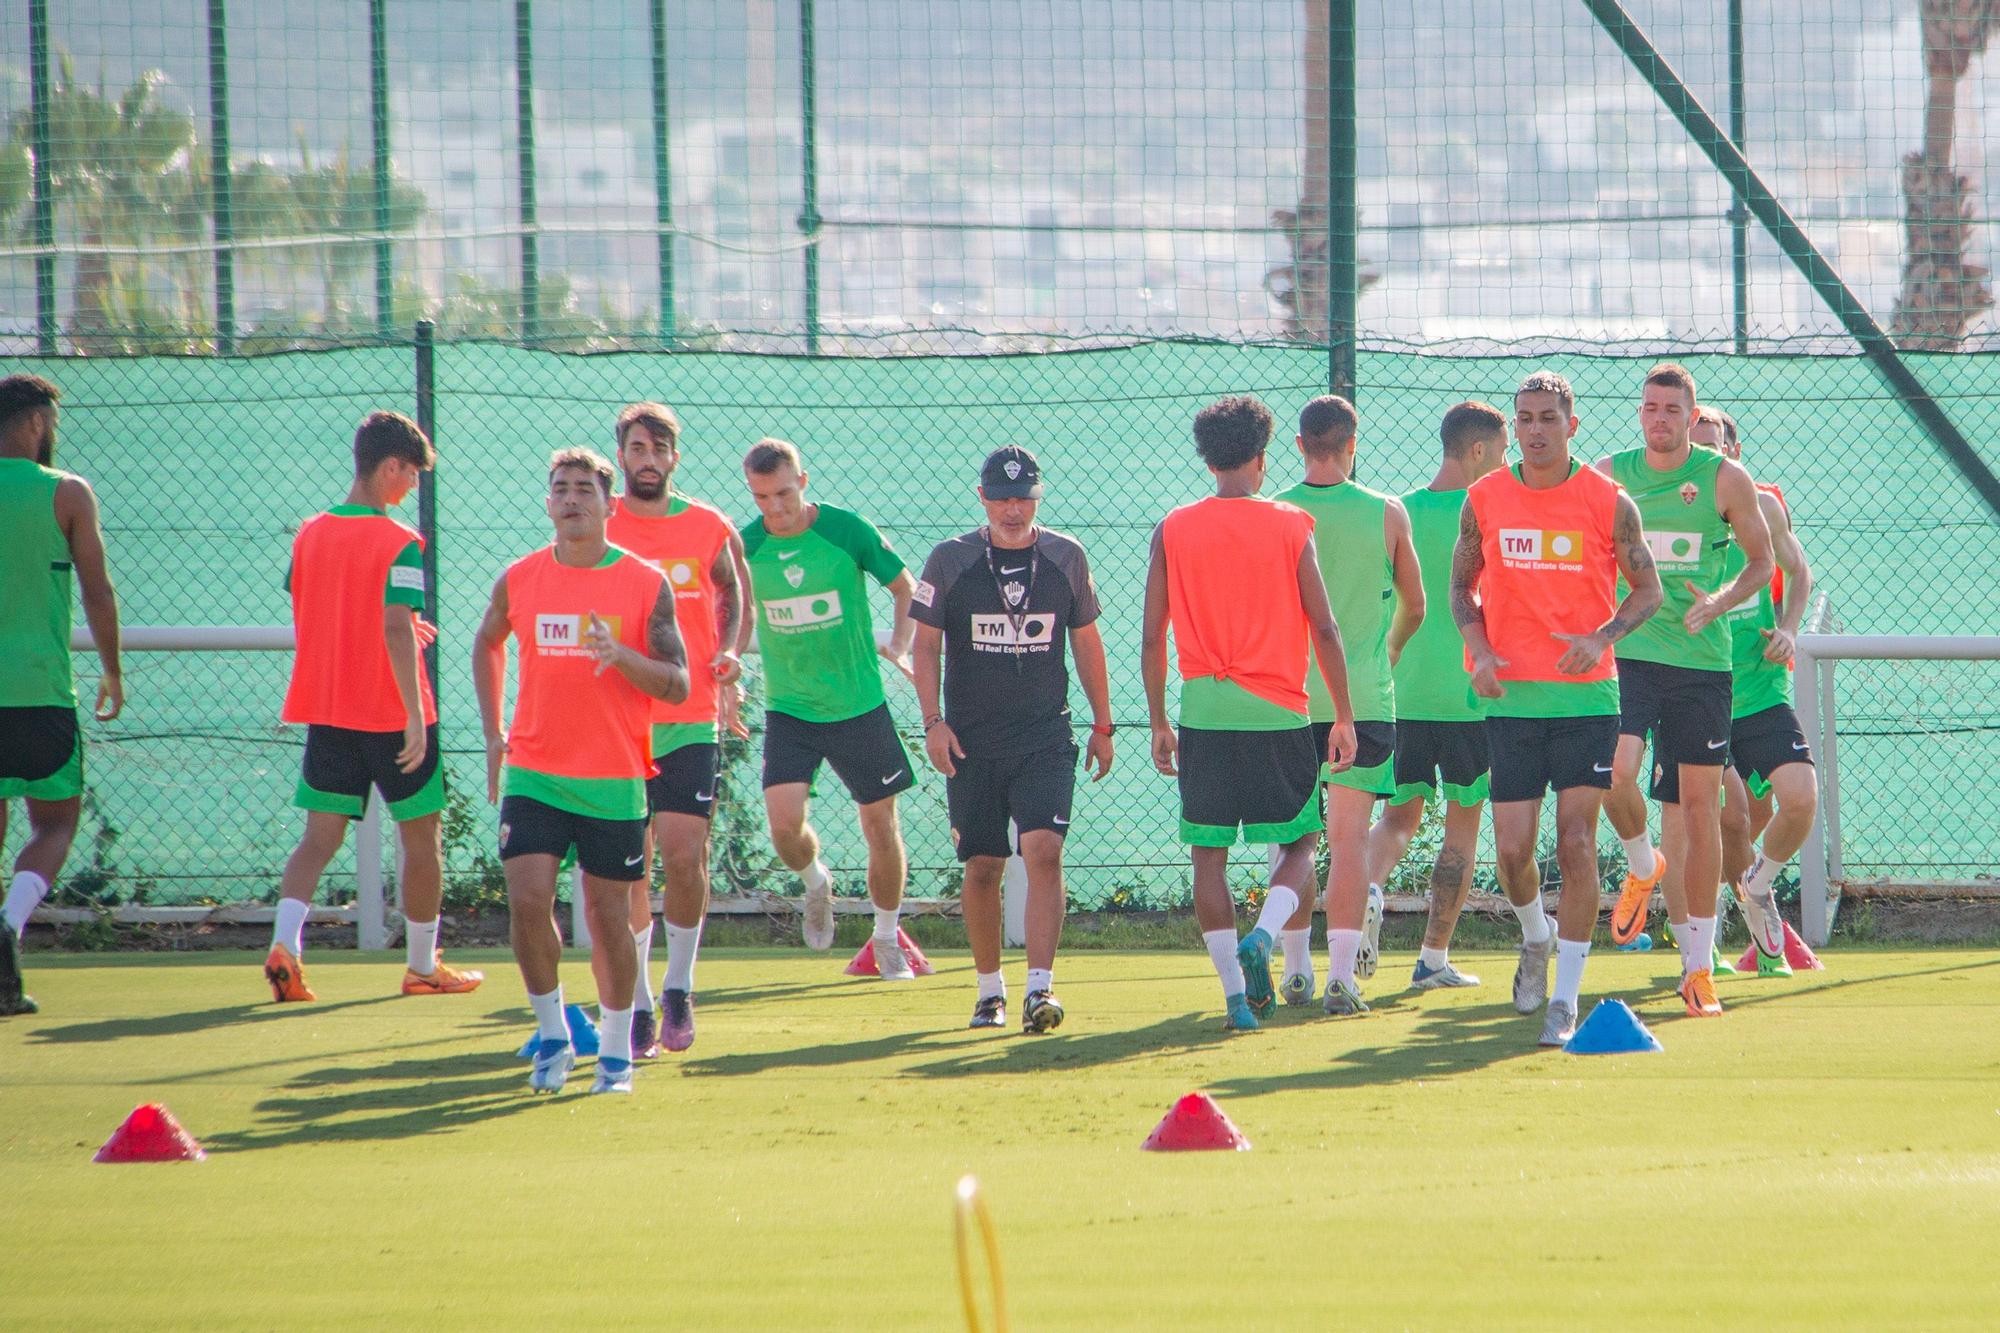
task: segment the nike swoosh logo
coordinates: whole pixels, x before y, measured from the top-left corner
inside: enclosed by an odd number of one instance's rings
[[[787,560],[796,558],[799,552],[795,550],[787,552],[783,551],[777,553],[778,558],[782,560]]]
[[[1804,751],[1809,748],[1807,744],[1803,742],[1794,742],[1792,748],[1799,751]]]
[[[712,789],[704,793],[697,793],[693,799],[698,803],[708,803],[712,801],[714,794]]]
[[[1067,826],[1070,822],[1069,818],[1059,817],[1052,817],[1052,822],[1055,826],[1060,827]]]
[[[1024,566],[1011,568],[1002,566],[1000,570],[1001,574],[1014,574],[1024,572],[1027,567]]]
[[[1593,766],[1593,771],[1600,773],[1610,773],[1613,768],[1609,765],[1598,764]]]
[[[889,776],[882,778],[880,781],[882,785],[888,785],[894,782],[903,775],[903,770],[899,771]]]
[[[637,867],[643,859],[643,855],[626,858],[624,864],[628,867]]]
[[[1712,741],[1706,743],[1708,749],[1715,750],[1723,748],[1728,742],[1726,738],[1722,740]]]

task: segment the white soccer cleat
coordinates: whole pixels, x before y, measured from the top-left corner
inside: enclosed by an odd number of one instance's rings
[[[575,1062],[573,1045],[569,1040],[546,1038],[540,1041],[534,1053],[530,1079],[531,1092],[555,1093],[561,1090]]]
[[[1283,976],[1279,988],[1279,995],[1286,1005],[1293,1007],[1301,1007],[1311,1004],[1316,994],[1316,978],[1311,969],[1303,972],[1288,973]]]
[[[1356,959],[1355,973],[1358,980],[1368,980],[1375,974],[1379,958],[1380,934],[1385,908],[1385,894],[1379,886],[1369,885],[1363,927],[1363,936]]]
[[[906,981],[914,979],[915,973],[899,941],[877,937],[872,940],[874,960],[880,979],[890,981]]]
[[[829,877],[816,885],[808,884],[805,891],[802,914],[802,932],[805,944],[811,949],[822,951],[830,949],[835,940],[835,921],[832,897],[832,885]]]
[[[595,1077],[590,1091],[594,1094],[630,1094],[634,1091],[633,1062],[613,1059],[601,1059],[596,1064]]]

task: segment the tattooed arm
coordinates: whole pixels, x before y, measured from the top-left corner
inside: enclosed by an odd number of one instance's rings
[[[1482,608],[1478,599],[1478,585],[1484,568],[1483,539],[1473,506],[1467,502],[1461,509],[1460,533],[1453,553],[1450,584],[1450,606],[1453,619],[1465,641],[1473,669],[1472,682],[1475,693],[1484,698],[1497,699],[1505,695],[1495,673],[1507,663],[1497,657],[1487,636]]]
[[[1556,666],[1564,674],[1580,674],[1594,667],[1615,642],[1643,623],[1662,605],[1664,595],[1635,503],[1622,490],[1616,497],[1613,534],[1614,555],[1620,572],[1629,586],[1628,594],[1609,620],[1588,635],[1555,634],[1570,645]]]
[[[599,675],[608,667],[616,669],[627,681],[646,694],[675,704],[686,700],[691,686],[686,648],[675,617],[675,595],[671,585],[663,579],[646,627],[647,652],[640,652],[612,638],[607,624],[592,615],[586,627],[582,644],[597,661]]]

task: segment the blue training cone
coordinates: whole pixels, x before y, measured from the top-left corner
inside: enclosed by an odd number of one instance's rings
[[[1614,945],[1615,950],[1623,952],[1650,952],[1653,947],[1653,940],[1650,934],[1643,931],[1628,943]]]
[[[575,1053],[579,1056],[596,1055],[599,1050],[599,1036],[597,1026],[581,1004],[568,1004],[565,1010],[565,1018]],[[532,1058],[540,1039],[539,1032],[533,1034],[517,1053],[517,1057],[525,1059]]]
[[[1660,1052],[1665,1048],[1622,1000],[1606,999],[1600,1001],[1563,1047],[1566,1052],[1579,1055]]]

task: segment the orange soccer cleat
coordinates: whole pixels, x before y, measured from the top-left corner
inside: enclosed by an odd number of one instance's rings
[[[1620,895],[1613,908],[1610,921],[1610,933],[1614,945],[1629,945],[1641,932],[1648,918],[1652,896],[1664,877],[1667,867],[1666,859],[1656,851],[1654,875],[1642,881],[1629,873],[1623,879]]]
[[[301,962],[285,945],[273,943],[264,964],[264,974],[271,987],[275,1002],[313,1001],[318,998],[306,983]]]
[[[1711,970],[1705,968],[1700,970],[1686,973],[1679,988],[1679,994],[1685,1003],[1688,1015],[1694,1017],[1713,1017],[1722,1015],[1723,1009],[1715,992]]]
[[[428,976],[407,968],[400,987],[403,995],[429,995],[465,993],[477,989],[484,980],[483,972],[475,970],[462,970],[443,963],[441,950],[434,955],[434,970]]]

